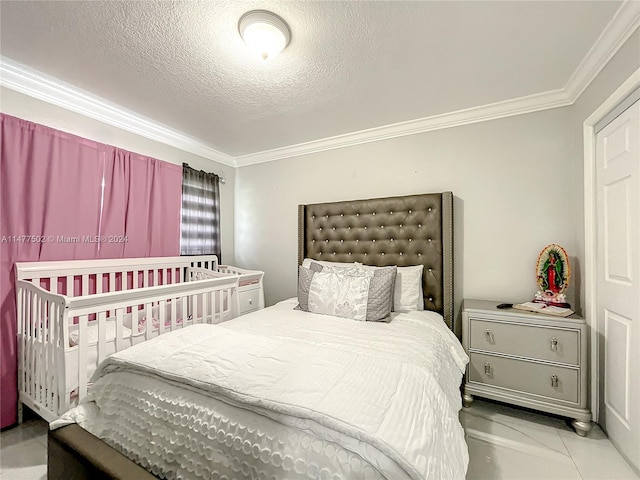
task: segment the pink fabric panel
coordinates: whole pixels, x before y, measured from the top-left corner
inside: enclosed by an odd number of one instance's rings
[[[115,241],[102,244],[99,258],[168,256],[180,254],[180,226],[182,179],[182,167],[155,159],[118,149],[110,151],[111,159],[106,161],[104,201],[101,234],[105,238],[115,237]],[[120,241],[125,235],[126,241]]]
[[[101,171],[97,162],[98,152],[96,146],[69,135],[2,114],[0,158],[0,196],[1,200],[0,245],[1,258],[0,271],[1,386],[2,390],[0,420],[2,428],[16,421],[17,389],[16,313],[14,281],[15,277],[14,262],[23,261],[95,258],[96,244],[58,242],[58,236],[68,237],[93,234],[97,229],[97,220],[99,211]],[[19,236],[45,236],[47,241],[27,241]]]
[[[15,424],[17,409],[17,375],[15,283],[14,263],[24,261],[34,261],[179,255],[181,188],[181,167],[124,151],[6,115],[0,114],[1,125],[0,140],[0,308],[0,428]],[[103,236],[104,242],[66,242],[62,239],[85,236]],[[37,236],[45,239],[26,239],[21,236]]]

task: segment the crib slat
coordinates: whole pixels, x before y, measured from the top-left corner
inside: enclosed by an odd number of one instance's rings
[[[197,309],[198,305],[197,301],[198,299],[198,295],[190,295],[189,297],[189,301],[188,318],[192,320],[193,324],[197,322]],[[185,325],[185,323],[182,324]]]
[[[189,305],[191,298],[191,296],[185,296],[183,297],[182,298],[182,324],[185,325],[188,319],[188,317],[190,309],[190,305]]]
[[[43,357],[44,357],[45,341],[44,337],[45,307],[46,302],[42,297],[38,297],[38,312],[39,320],[36,325],[36,363],[37,369],[34,380],[36,385],[36,398],[39,403],[43,403],[44,390],[43,385],[43,379],[46,368]]]
[[[97,274],[96,275],[96,294],[99,294],[103,292],[103,274],[101,273]]]
[[[208,316],[208,304],[209,300],[207,297],[206,293],[204,293],[200,295],[200,302],[202,306],[201,316],[201,323],[214,323],[211,321],[209,321]]]
[[[31,292],[26,290],[24,301],[25,311],[23,333],[24,338],[23,343],[23,354],[22,354],[24,369],[23,391],[28,394],[30,390],[28,379],[29,365],[29,347],[30,337],[29,333],[31,310]]]
[[[148,340],[152,337],[153,329],[153,325],[152,304],[147,302],[144,307],[144,313],[146,318],[145,339]]]
[[[120,351],[124,349],[123,339],[123,335],[124,331],[123,324],[124,308],[116,308],[116,336],[115,341],[116,351]],[[136,326],[137,324],[137,314],[136,317]],[[137,333],[137,329],[133,331]]]
[[[176,329],[177,327],[177,299],[173,298],[175,299],[171,299],[171,329],[172,331]],[[184,304],[184,299],[182,301]]]
[[[75,285],[74,278],[73,276],[67,276],[66,279],[66,295],[70,297],[74,297],[75,295],[74,289]]]
[[[43,308],[44,314],[42,330],[43,334],[42,357],[43,368],[40,380],[40,387],[42,390],[42,402],[46,408],[49,408],[50,400],[50,392],[48,382],[49,373],[51,366],[49,360],[49,342],[50,342],[48,329],[51,319],[50,321],[51,302],[47,301],[43,302]]]
[[[24,361],[22,356],[24,351],[23,341],[24,343],[24,333],[23,329],[24,321],[23,314],[24,316],[24,308],[23,304],[24,300],[24,291],[22,287],[18,285],[17,290],[17,294],[16,311],[18,323],[17,330],[18,334],[17,349],[17,359],[19,367],[18,374],[18,391],[20,395],[23,389]]]
[[[222,320],[224,311],[223,292],[222,290],[216,290],[215,293],[217,309],[217,313],[218,313],[215,323],[220,323]]]
[[[54,326],[56,339],[55,347],[52,353],[54,357],[54,362],[58,362],[58,352],[61,358],[64,354],[64,345],[61,338],[59,329],[63,323],[63,310],[59,303],[56,307],[56,325]],[[53,376],[54,392],[56,392],[54,400],[54,405],[55,407],[54,412],[58,413],[61,411],[62,397],[65,393],[64,389],[61,386],[60,376],[65,375],[66,377],[66,372],[64,369],[54,368]]]
[[[85,397],[87,392],[87,378],[88,374],[87,369],[88,345],[88,315],[82,315],[79,317],[78,330],[78,366],[79,364],[78,373],[78,402]]]
[[[33,292],[29,292],[29,317],[27,320],[27,327],[28,337],[26,348],[27,346],[27,376],[26,380],[27,384],[27,392],[30,397],[33,397],[33,386],[32,379],[34,370],[33,361],[33,346],[34,336],[33,325],[35,314],[35,305],[34,307],[35,295]]]
[[[116,273],[114,272],[110,272],[109,275],[109,283],[108,292],[111,292],[116,291]]]
[[[59,306],[57,302],[52,302],[51,305],[49,319],[49,341],[47,345],[48,366],[47,369],[48,373],[47,386],[49,394],[48,397],[48,409],[56,413],[58,412],[58,403],[57,380],[56,376],[57,370],[55,361],[56,343],[56,325],[58,320]]]
[[[158,280],[158,269],[154,269],[153,272],[153,284],[154,286],[159,285]]]
[[[106,311],[102,311],[97,313],[98,331],[97,356],[97,364],[101,363],[107,355],[107,328]]]
[[[56,276],[54,277],[50,277],[50,284],[49,291],[52,293],[57,293],[58,289],[58,277]]]
[[[166,304],[167,306],[166,300],[160,300],[157,304],[158,309],[159,327],[158,332],[159,330],[159,335],[161,335],[165,333],[166,327],[165,323],[166,321]]]
[[[217,307],[215,292],[213,291],[209,293],[208,294],[210,300],[211,308],[211,318],[210,322],[213,324],[216,323]]]
[[[23,380],[23,391],[29,395],[30,387],[28,377],[29,368],[30,338],[30,318],[32,314],[31,307],[31,291],[27,290],[24,297],[24,314],[23,337],[23,351],[22,356],[24,369]]]
[[[36,340],[36,335],[37,309],[37,295],[32,292],[31,299],[31,307],[30,328],[29,332],[30,336],[29,349],[29,371],[30,375],[29,382],[29,393],[31,397],[35,398],[35,379],[36,373],[35,352],[36,348],[35,344]]]
[[[89,275],[85,274],[81,276],[81,290],[80,295],[88,295],[89,293]]]

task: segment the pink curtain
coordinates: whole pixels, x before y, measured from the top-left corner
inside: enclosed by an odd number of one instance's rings
[[[179,255],[181,190],[182,167],[105,145],[0,113],[1,128],[0,137],[0,368],[0,428],[15,423],[17,408],[17,381],[15,283],[14,263],[22,261],[34,261]],[[101,237],[101,242],[64,242],[68,237]]]

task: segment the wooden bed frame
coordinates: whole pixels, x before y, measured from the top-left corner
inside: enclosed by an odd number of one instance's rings
[[[424,264],[423,287],[425,309],[436,311],[442,314],[449,328],[455,331],[453,311],[453,196],[451,192],[305,205],[299,205],[298,258],[300,265],[304,258],[342,262],[359,262],[375,266],[395,265],[402,266]],[[103,441],[75,424],[49,432],[48,479],[151,479],[156,478]]]

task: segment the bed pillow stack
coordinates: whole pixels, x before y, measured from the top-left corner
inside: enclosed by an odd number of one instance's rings
[[[424,310],[424,299],[422,283],[422,278],[424,267],[423,265],[414,265],[416,266],[395,267],[397,272],[394,285],[392,304],[392,311],[397,312],[405,312],[419,310]],[[309,269],[312,264],[325,267],[340,268],[352,268],[355,266],[375,271],[381,268],[391,268],[389,267],[379,267],[364,265],[360,263],[344,263],[313,260],[306,257],[301,266]]]
[[[298,297],[299,304],[297,308],[314,313],[330,315],[362,321],[389,321],[393,303],[393,295],[397,271],[397,267],[363,268],[362,265],[350,264],[343,266],[333,266],[321,265],[315,262],[310,262],[308,268],[304,266],[299,266],[299,274]]]

